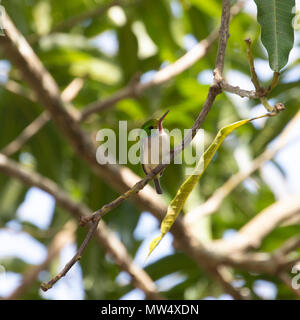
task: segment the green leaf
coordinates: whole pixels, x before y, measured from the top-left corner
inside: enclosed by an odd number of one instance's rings
[[[262,116],[250,119],[247,119],[236,122],[226,126],[220,129],[217,135],[213,141],[201,157],[192,175],[190,175],[180,187],[178,190],[176,195],[170,203],[168,207],[166,215],[163,220],[161,224],[161,232],[160,236],[154,239],[150,244],[148,257],[165,235],[170,229],[173,224],[177,218],[185,203],[187,199],[195,187],[197,183],[205,171],[214,155],[228,135],[237,128],[251,121],[256,119],[261,118],[268,116],[267,114]]]
[[[261,39],[268,52],[269,58],[269,63],[272,70],[278,72],[287,64],[289,55],[294,43],[294,31],[292,25],[293,14],[292,10],[295,5],[295,0],[254,0],[256,3],[258,11],[257,17],[258,21],[261,26]]]

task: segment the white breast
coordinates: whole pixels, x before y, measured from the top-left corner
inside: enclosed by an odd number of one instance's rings
[[[168,163],[170,150],[170,137],[163,129],[160,133],[157,129],[156,132],[150,136],[143,139],[141,147],[141,160],[144,165],[146,172],[149,172],[155,168],[158,164],[163,163]]]

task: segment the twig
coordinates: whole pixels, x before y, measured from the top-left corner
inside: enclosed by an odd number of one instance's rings
[[[250,99],[255,99],[259,98],[259,95],[254,91],[249,91],[241,88],[237,86],[233,86],[229,84],[223,79],[221,83],[222,89],[225,91],[238,95],[243,98],[246,97]]]
[[[251,76],[251,80],[254,85],[255,88],[257,93],[259,94],[263,94],[264,93],[264,89],[261,86],[256,73],[253,56],[252,57],[251,46],[252,42],[250,38],[246,38],[245,41],[247,48],[247,54],[250,70]],[[269,109],[268,111],[270,111]]]
[[[271,83],[267,89],[265,93],[265,95],[267,95],[275,88],[278,83],[280,75],[280,73],[278,72],[274,72],[273,74],[273,78]]]
[[[67,273],[72,267],[75,263],[81,259],[83,253],[97,229],[100,219],[100,217],[92,223],[87,234],[87,235],[76,253],[73,257],[66,265],[61,272],[47,283],[43,282],[41,285],[41,290],[45,291],[49,290],[54,284],[67,274]]]
[[[38,132],[46,125],[50,119],[49,114],[45,111],[42,113],[32,122],[11,142],[1,150],[2,153],[8,156],[9,156],[15,153],[23,147],[25,143],[26,143]]]
[[[268,112],[274,112],[274,108],[270,105],[267,98],[266,97],[268,93],[270,93],[273,88],[277,85],[279,78],[280,73],[276,72],[274,72],[273,77],[273,79],[270,85],[266,91],[262,86],[261,86],[256,73],[253,56],[251,50],[251,46],[252,42],[250,38],[246,39],[245,38],[245,42],[247,47],[247,55],[250,68],[251,76],[251,80],[255,87],[256,91],[260,98],[261,103],[262,103]]]

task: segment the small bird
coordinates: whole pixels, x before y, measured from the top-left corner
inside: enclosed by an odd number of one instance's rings
[[[162,163],[163,159],[165,164],[166,158],[170,151],[170,139],[169,135],[163,128],[162,124],[163,120],[169,112],[169,110],[163,114],[163,116],[159,119],[152,119],[146,122],[141,128],[142,131],[140,135],[141,151],[141,161],[144,172],[147,174],[154,170],[158,165]],[[162,171],[153,179],[155,186],[156,191],[158,194],[162,194],[162,190],[161,188],[159,179],[162,174]]]

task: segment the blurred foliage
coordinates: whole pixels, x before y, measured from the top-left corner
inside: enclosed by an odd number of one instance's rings
[[[2,3],[18,28],[32,43],[33,48],[62,90],[76,77],[82,77],[86,80],[83,88],[73,102],[76,108],[83,109],[88,103],[106,98],[124,86],[139,72],[146,78],[149,73],[176,60],[186,52],[188,40],[198,41],[206,37],[218,24],[221,11],[221,1],[180,0],[121,0],[122,6],[116,11],[109,11],[71,26],[62,27],[65,21],[110,2],[102,0],[75,0],[69,1],[47,0],[3,0]],[[216,42],[205,58],[163,86],[149,89],[140,99],[127,99],[119,102],[112,108],[90,118],[82,127],[93,135],[101,128],[112,128],[118,133],[118,120],[128,120],[128,129],[137,128],[154,114],[160,114],[167,109],[171,110],[164,123],[169,130],[190,128],[201,108],[206,96],[210,79],[203,78],[201,71],[213,72],[217,47]],[[52,123],[48,124],[12,157],[19,161],[30,161],[37,171],[52,179],[66,190],[74,200],[85,202],[93,211],[118,196],[116,192],[92,173],[90,169],[73,151]],[[279,84],[272,94],[274,101],[284,102],[288,108],[280,117],[268,119],[262,129],[250,124],[238,129],[222,146],[213,159],[193,197],[195,203],[203,202],[232,175],[239,169],[238,160],[234,155],[235,148],[242,148],[253,158],[260,154],[279,133],[299,109],[299,80]],[[275,200],[273,193],[263,180],[259,172],[252,176],[256,185],[255,192],[242,184],[227,197],[218,212],[207,218],[201,229],[206,238],[221,238],[227,229],[238,229]],[[164,293],[166,297],[176,299],[198,299],[208,296],[218,297],[222,292],[221,288],[214,282],[185,254],[175,250],[174,254],[166,256],[146,267],[146,270],[155,281],[171,274],[182,278],[181,282]],[[132,285],[122,284],[117,278],[121,270],[96,242],[92,240],[81,262],[86,299],[118,299],[133,289]],[[242,11],[231,23],[225,70],[225,74],[234,71],[249,78],[249,71],[244,38],[252,37],[254,57],[268,62],[259,38],[259,27],[254,16]],[[0,85],[0,150],[11,141],[45,109],[38,103],[34,103],[25,98],[7,91]],[[217,99],[203,126],[206,131],[206,146],[210,143],[220,127],[249,115],[251,108],[258,104],[257,100],[246,102],[223,93]],[[126,202],[105,217],[105,221],[126,246],[133,257],[141,245],[141,240],[134,237],[134,231],[142,212],[130,202]],[[23,201],[28,188],[0,174],[0,226],[4,227],[8,222],[16,219],[16,210]],[[171,164],[161,179],[165,200],[170,201],[186,177],[184,166]],[[261,250],[272,251],[293,235],[299,233],[299,224],[277,228],[264,240]],[[277,286],[277,298],[294,299],[294,295],[276,279],[262,275],[258,276],[236,269],[235,273],[251,290],[256,279],[269,280]],[[59,230],[70,217],[63,209],[56,207],[49,230]],[[11,258],[0,262],[9,270],[22,273],[29,267],[26,262]],[[22,298],[26,299],[40,299],[37,281]],[[34,227],[23,226],[24,230],[35,236],[43,244],[48,245],[52,238],[38,236]],[[26,87],[15,67],[11,66],[9,77]],[[299,60],[282,71],[282,79],[290,69],[299,67]],[[79,228],[77,232],[77,243],[81,243],[86,231]],[[144,175],[140,166],[129,164],[130,168],[139,175]],[[49,270],[57,272],[57,260]],[[262,106],[256,115],[265,113]],[[33,39],[40,35],[39,42]]]

